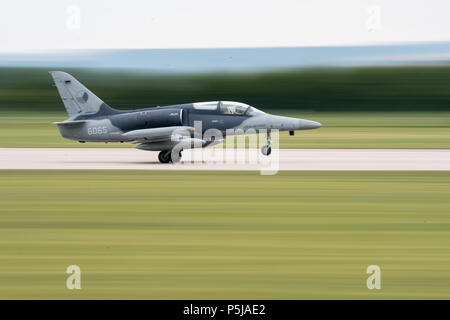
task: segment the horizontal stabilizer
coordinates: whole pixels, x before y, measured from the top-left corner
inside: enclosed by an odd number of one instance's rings
[[[69,121],[54,122],[51,124],[64,125],[80,125],[86,123],[86,120],[72,120],[74,121],[67,120]]]

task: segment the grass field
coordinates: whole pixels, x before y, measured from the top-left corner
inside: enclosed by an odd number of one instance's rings
[[[320,121],[323,125],[322,129],[299,132],[292,138],[286,133],[280,134],[280,148],[450,148],[450,112],[394,113],[350,113],[346,112],[334,113],[284,113],[275,111],[275,113]],[[83,144],[60,137],[57,127],[50,122],[64,120],[67,116],[62,110],[60,113],[0,112],[0,147],[102,147],[131,147],[131,144],[113,144],[91,143]]]
[[[0,298],[81,298],[218,299],[298,299],[313,298],[410,299],[450,299],[450,172],[282,172],[275,176],[264,176],[251,172],[49,171],[0,171]],[[82,273],[82,289],[70,291],[65,288],[67,265],[80,265]],[[382,290],[367,290],[365,269],[372,264],[380,265],[382,272]]]

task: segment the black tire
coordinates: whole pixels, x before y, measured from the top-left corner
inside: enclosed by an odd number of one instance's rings
[[[270,147],[266,145],[267,146],[263,146],[261,149],[261,153],[266,156],[269,156],[271,153],[271,147]]]
[[[158,154],[158,158],[161,163],[167,163],[171,162],[171,152],[169,151],[162,151]]]

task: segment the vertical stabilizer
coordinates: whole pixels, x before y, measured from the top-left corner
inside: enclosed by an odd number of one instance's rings
[[[77,115],[94,115],[98,113],[101,107],[114,111],[114,109],[108,107],[105,103],[71,75],[65,72],[59,71],[49,71],[54,81],[65,107],[70,118]]]

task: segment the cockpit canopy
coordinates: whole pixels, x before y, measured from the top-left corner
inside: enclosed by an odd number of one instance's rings
[[[210,102],[202,102],[193,104],[194,109],[201,110],[218,110],[220,114],[229,115],[242,115],[253,116],[257,114],[262,114],[263,112],[255,108],[243,103],[230,101],[214,101]]]
[[[219,101],[219,111],[221,114],[238,115],[244,115],[250,106],[242,103],[225,101],[221,101],[220,103]]]

